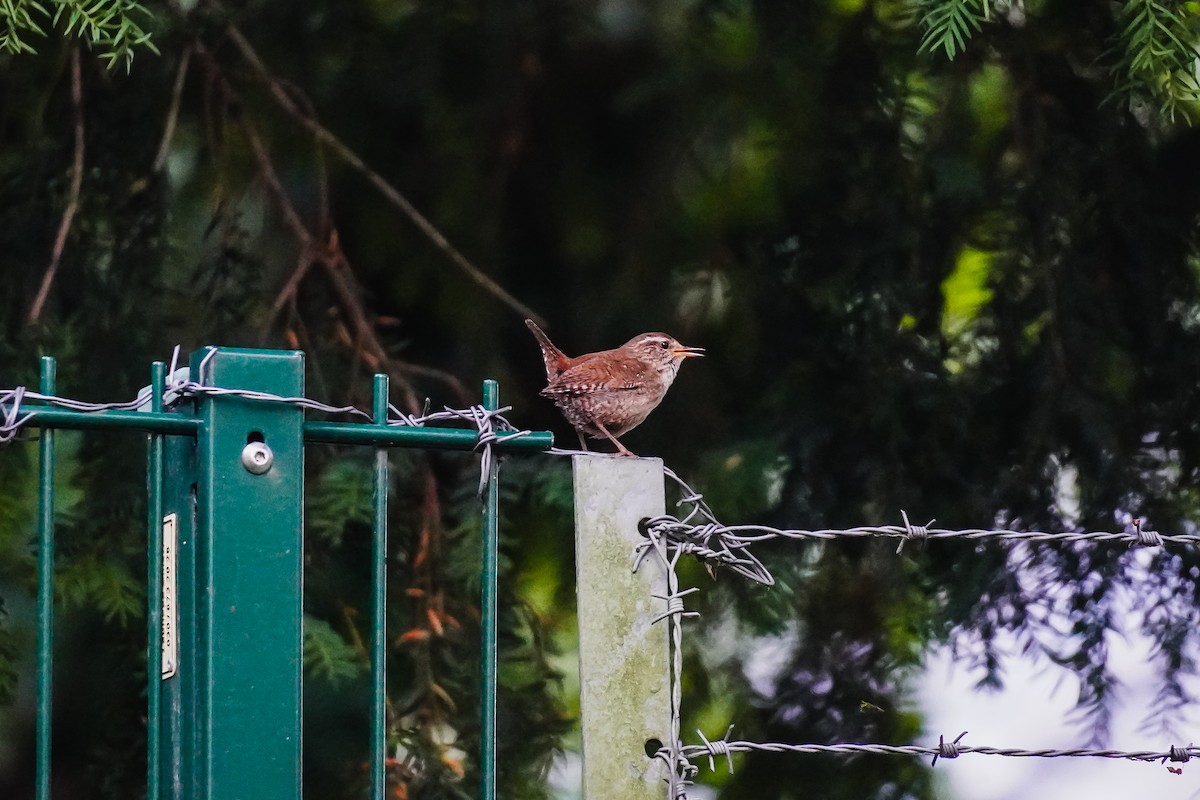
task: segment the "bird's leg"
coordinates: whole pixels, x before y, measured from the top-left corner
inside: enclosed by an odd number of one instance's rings
[[[591,420],[597,429],[607,437],[618,449],[618,455],[629,457],[637,457],[623,445],[607,430],[603,424],[596,420]]]
[[[577,433],[581,447],[582,451],[588,451],[588,447],[583,433],[582,431],[577,430]]]

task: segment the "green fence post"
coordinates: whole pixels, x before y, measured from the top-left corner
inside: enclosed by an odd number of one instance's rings
[[[164,534],[163,473],[164,437],[161,433],[148,434],[147,449],[147,712],[147,800],[160,800],[161,793],[162,691],[163,657],[163,556]],[[152,363],[150,389],[150,412],[162,412],[165,375],[165,366],[162,361]]]
[[[386,628],[388,524],[388,494],[390,486],[389,459],[387,447],[378,447],[375,452],[373,493],[374,509],[372,548],[372,604],[370,650],[371,703],[370,709],[369,764],[370,800],[383,800],[386,787],[386,729],[387,725],[386,688],[387,633]],[[376,373],[373,384],[373,422],[379,426],[388,426],[388,414],[389,376]]]
[[[37,684],[36,773],[36,797],[40,800],[50,800],[51,734],[53,703],[52,691],[53,675],[54,559],[54,478],[55,474],[54,451],[54,432],[44,428],[40,433],[39,459],[38,540],[37,573],[38,577]],[[40,389],[43,394],[54,395],[56,387],[56,363],[52,357],[42,357],[40,373]]]
[[[497,752],[498,590],[499,535],[498,530],[498,456],[493,458],[487,480],[482,529],[483,550],[481,602],[482,630],[481,635],[481,756],[480,765],[481,779],[480,800],[494,800],[497,795],[496,764]],[[499,409],[499,387],[495,380],[486,380],[483,385],[483,407],[487,410]]]
[[[194,714],[196,783],[198,800],[298,800],[301,790],[303,412],[293,405],[219,394],[199,396],[196,406],[202,423],[197,442],[194,620],[195,653],[181,652],[179,670],[194,670],[192,709],[183,708],[184,715]],[[297,352],[210,348],[192,354],[192,377],[207,386],[253,390],[292,398],[303,394],[303,354]]]

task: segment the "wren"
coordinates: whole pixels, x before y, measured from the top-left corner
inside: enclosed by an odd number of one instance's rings
[[[654,332],[641,334],[617,348],[570,358],[558,349],[532,320],[526,319],[525,323],[535,336],[541,349],[549,385],[539,393],[553,401],[576,431],[582,448],[588,450],[584,434],[594,439],[608,438],[615,445],[620,456],[634,456],[617,438],[641,423],[660,404],[686,358],[705,355],[703,348],[684,346],[667,334]]]

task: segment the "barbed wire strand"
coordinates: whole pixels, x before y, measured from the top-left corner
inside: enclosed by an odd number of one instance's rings
[[[697,745],[684,745],[679,752],[687,759],[706,757],[710,759],[710,769],[715,770],[714,757],[749,752],[820,754],[888,754],[917,756],[950,759],[972,753],[1014,758],[1097,758],[1161,763],[1170,762],[1183,763],[1200,756],[1200,749],[1191,744],[1184,746],[1172,746],[1166,751],[1129,751],[1110,749],[1041,749],[1005,748],[959,744],[965,732],[949,743],[942,736],[938,746],[894,745],[871,743],[802,744],[768,743],[723,739],[710,741],[697,731],[704,743]]]

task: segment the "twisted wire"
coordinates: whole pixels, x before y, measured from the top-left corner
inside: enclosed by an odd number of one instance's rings
[[[859,538],[891,538],[900,540],[896,552],[900,555],[908,542],[955,539],[971,541],[986,540],[1040,542],[1123,542],[1130,546],[1155,547],[1170,544],[1191,546],[1200,545],[1200,533],[1163,534],[1146,528],[1140,519],[1132,520],[1124,531],[1073,531],[1055,532],[980,528],[952,529],[933,527],[934,519],[923,525],[913,524],[906,511],[901,510],[902,524],[816,529],[785,529],[756,524],[726,525],[719,522],[701,495],[665,466],[664,474],[677,484],[682,495],[676,506],[686,509],[682,516],[664,515],[644,520],[643,535],[660,537],[711,565],[726,568],[750,580],[769,586],[774,584],[774,578],[765,566],[750,550],[751,545],[777,539],[800,541],[824,541]]]
[[[1200,544],[1200,534],[1163,534],[1149,530],[1052,532],[1030,530],[986,529],[982,528],[948,529],[906,525],[857,526],[852,528],[802,529],[784,529],[752,524],[727,526],[709,523],[694,525],[669,515],[651,519],[652,526],[676,541],[719,539],[725,553],[756,543],[781,538],[795,540],[824,540],[879,537],[901,539],[903,543],[914,539],[921,540],[963,539],[973,541],[987,539],[997,539],[1002,541],[1059,542],[1121,542],[1141,546],[1159,546],[1165,543],[1192,545]]]
[[[212,348],[200,362],[196,371],[197,379],[190,378],[186,369],[178,369],[180,350],[178,346],[174,350],[164,384],[164,405],[168,407],[190,397],[236,397],[250,401],[285,404],[303,410],[335,415],[345,415],[368,421],[374,420],[372,415],[353,405],[336,406],[301,396],[286,396],[254,390],[211,386],[211,361],[217,350]],[[478,438],[474,449],[481,454],[480,475],[478,493],[481,498],[486,491],[487,479],[495,459],[494,446],[513,439],[529,435],[532,431],[516,428],[502,415],[513,408],[509,405],[491,411],[478,404],[464,409],[446,408],[431,412],[428,398],[420,415],[405,414],[389,402],[387,426],[425,427],[433,423],[464,421],[476,427]],[[131,411],[148,406],[150,392],[149,387],[140,392],[136,399],[125,401],[94,403],[32,391],[22,385],[9,389],[0,389],[0,445],[15,440],[23,427],[38,415],[37,406],[28,406],[26,400],[83,413],[95,413],[114,410]]]
[[[652,546],[650,551],[655,555],[666,576],[666,592],[661,598],[668,602],[667,612],[656,618],[654,622],[667,620],[669,628],[670,667],[670,716],[668,740],[662,760],[667,764],[669,797],[673,800],[686,800],[686,788],[698,771],[683,754],[681,729],[683,649],[682,642],[682,616],[699,617],[698,612],[685,612],[682,597],[697,590],[680,591],[677,564],[683,554],[682,550],[671,548],[665,538],[652,536],[649,540]],[[635,554],[635,571],[648,553]]]
[[[758,742],[725,739],[710,741],[701,735],[702,744],[684,745],[680,750],[680,755],[688,760],[706,757],[710,758],[710,769],[715,769],[714,756],[724,756],[729,759],[732,770],[731,754],[750,752],[813,754],[879,754],[902,755],[951,759],[966,754],[981,754],[1013,758],[1098,758],[1160,763],[1173,762],[1182,763],[1200,755],[1200,749],[1191,744],[1184,746],[1171,745],[1167,751],[1128,751],[1112,749],[1031,749],[967,745],[958,743],[964,734],[952,741],[945,741],[942,736],[938,746],[904,745],[890,745],[874,743],[837,743],[833,744]]]

